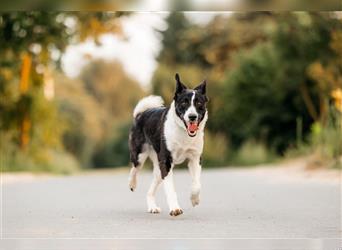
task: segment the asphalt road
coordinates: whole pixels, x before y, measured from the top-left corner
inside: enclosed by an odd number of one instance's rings
[[[261,175],[249,170],[231,169],[204,170],[202,177],[201,204],[193,209],[190,200],[190,177],[186,170],[176,170],[174,174],[179,201],[184,213],[176,218],[169,215],[163,188],[158,191],[157,201],[162,210],[161,214],[150,214],[146,212],[145,195],[153,175],[147,171],[139,174],[137,190],[133,193],[128,189],[127,182],[128,169],[119,173],[107,172],[65,177],[57,177],[26,182],[7,183],[2,186],[2,238],[7,239],[8,250],[18,240],[39,239],[43,240],[56,239],[119,239],[123,240],[163,239],[167,241],[174,239],[215,239],[219,240],[240,239],[286,239],[290,240],[309,239],[329,239],[341,237],[341,191],[339,182],[307,181],[303,179],[288,180],[265,174]],[[169,249],[188,249],[175,247]],[[316,243],[321,247],[322,242]],[[201,243],[198,248],[205,246]]]

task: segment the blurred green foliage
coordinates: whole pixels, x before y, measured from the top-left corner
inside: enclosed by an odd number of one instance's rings
[[[182,12],[172,12],[166,19],[169,28],[158,32],[162,40],[162,50],[157,57],[158,65],[154,73],[151,85],[151,92],[162,96],[170,104],[175,86],[174,73],[179,72],[184,82],[192,88],[206,78],[208,82],[209,116],[203,158],[203,166],[220,166],[228,164],[251,165],[272,161],[278,157],[293,152],[316,154],[320,158],[338,165],[342,155],[342,23],[339,15],[333,12],[317,13],[298,12],[288,13],[259,12],[233,13],[228,16],[219,15],[206,24],[193,24]],[[138,100],[147,94],[136,81],[126,73],[120,63],[94,60],[85,67],[79,77],[72,79],[66,77],[60,68],[60,59],[67,45],[79,43],[89,38],[100,46],[99,35],[106,33],[115,34],[119,37],[125,37],[119,22],[123,12],[2,12],[0,16],[0,141],[1,166],[3,170],[51,171],[61,173],[69,173],[81,167],[109,167],[127,165],[129,157],[127,141],[132,118],[132,111]],[[54,97],[48,96],[47,91],[53,82]],[[29,78],[25,82],[25,71]]]
[[[129,153],[128,142],[129,131],[131,126],[131,120],[125,124],[120,124],[119,127],[113,129],[112,135],[102,143],[99,148],[95,151],[93,155],[92,162],[95,167],[110,167],[123,166],[127,166],[129,162],[129,156],[128,158]]]
[[[251,140],[245,141],[238,150],[233,153],[230,160],[230,164],[236,165],[239,166],[252,166],[260,164],[268,163],[276,160],[277,158],[276,154],[271,150],[265,146],[265,144],[256,141],[252,139]]]
[[[296,145],[297,118],[301,119],[301,131],[305,142],[309,143],[311,135],[311,127],[313,123],[318,123],[326,129],[325,121],[328,114],[328,105],[331,100],[330,91],[342,86],[341,81],[319,83],[312,75],[312,66],[318,62],[323,65],[332,64],[335,68],[333,77],[341,77],[341,68],[337,68],[336,57],[340,55],[330,47],[334,34],[342,28],[341,20],[333,13],[314,13],[300,12],[288,13],[252,12],[250,13],[235,13],[228,17],[217,17],[205,26],[189,24],[182,13],[173,13],[167,18],[169,29],[162,31],[164,49],[158,58],[159,65],[154,75],[152,84],[154,93],[162,95],[168,102],[172,101],[169,94],[174,89],[173,76],[174,72],[179,72],[189,87],[193,87],[203,78],[207,78],[210,102],[208,126],[211,137],[218,135],[227,142],[224,151],[218,149],[216,155],[211,154],[210,158],[222,159],[225,163],[248,164],[267,162],[276,158],[275,155],[282,155],[290,148]],[[209,158],[204,151],[203,159]]]
[[[132,111],[138,100],[144,96],[144,92],[138,83],[130,78],[124,71],[121,65],[116,62],[107,62],[99,60],[95,60],[85,67],[81,73],[79,79],[75,80],[69,79],[61,75],[56,76],[56,81],[60,83],[56,87],[58,103],[63,117],[68,122],[68,126],[65,131],[63,138],[63,142],[65,149],[75,155],[80,162],[85,167],[109,167],[127,165],[129,160],[128,145],[128,136],[129,126],[126,124],[131,124],[132,118]],[[130,90],[123,93],[123,87]]]
[[[315,168],[323,166],[329,166],[335,168],[342,168],[342,113],[336,109],[332,104],[329,109],[327,120],[324,126],[322,123],[316,122],[312,124],[310,132],[306,142],[301,141],[295,147],[291,147],[287,150],[286,155],[287,158],[291,158],[301,156],[308,156],[310,157],[307,164],[308,168]]]
[[[310,140],[315,147],[314,149],[323,157],[330,159],[338,159],[342,154],[342,139],[341,141],[342,136],[341,115],[336,109],[332,108],[331,112],[329,112],[329,117],[327,123],[323,129],[322,124],[318,123],[314,123],[312,126],[312,131]]]
[[[50,171],[62,173],[69,173],[76,170],[80,164],[87,166],[92,166],[92,156],[96,147],[100,145],[102,138],[106,136],[102,130],[104,124],[108,127],[110,122],[101,123],[101,119],[106,120],[105,115],[98,120],[96,114],[103,114],[99,111],[122,105],[118,103],[109,107],[102,108],[100,103],[88,91],[83,81],[93,82],[86,76],[81,81],[68,79],[59,73],[60,57],[68,44],[82,42],[89,37],[99,44],[98,38],[101,34],[110,32],[122,36],[121,26],[118,19],[127,13],[91,12],[84,13],[76,12],[42,12],[1,12],[0,17],[0,110],[1,169],[8,170]],[[107,69],[112,71],[120,77],[113,80],[121,80],[136,90],[134,96],[138,96],[140,89],[138,85],[127,77],[120,66],[114,65],[119,70]],[[126,102],[122,98],[113,99],[119,102],[132,104],[138,99],[128,97]],[[46,93],[48,88],[56,88],[56,99]],[[113,91],[109,91],[107,101],[112,97]],[[70,92],[61,90],[68,87]],[[124,118],[121,113],[117,119]],[[51,81],[57,85],[51,87]],[[114,111],[111,115],[117,115]]]

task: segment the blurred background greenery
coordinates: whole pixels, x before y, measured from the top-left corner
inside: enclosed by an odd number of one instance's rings
[[[168,105],[173,97],[175,72],[179,72],[188,86],[195,86],[204,78],[208,79],[209,119],[206,134],[203,162],[205,167],[236,165],[252,165],[275,161],[285,157],[312,156],[316,166],[341,167],[342,143],[342,24],[341,13],[335,12],[254,12],[218,14],[203,24],[194,23],[184,12],[172,12],[163,16],[167,27],[155,31],[155,35],[160,39],[161,49],[155,57],[157,63],[150,83],[146,86],[129,73],[120,61],[91,58],[76,77],[69,77],[61,68],[61,61],[68,46],[82,43],[91,38],[97,46],[101,46],[101,36],[111,34],[123,40],[127,39],[121,21],[134,13],[128,12],[1,12],[0,17],[0,151],[2,171],[49,171],[59,173],[68,173],[86,168],[115,167],[128,165],[129,156],[127,143],[133,108],[140,98],[151,93],[161,95]],[[202,19],[200,11],[197,18]]]

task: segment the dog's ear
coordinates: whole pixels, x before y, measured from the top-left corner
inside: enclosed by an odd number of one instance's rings
[[[206,95],[206,82],[207,84],[206,80],[203,80],[202,83],[201,83],[196,87],[193,89],[199,92],[200,94],[204,95],[205,99],[206,103],[207,101],[208,103],[209,99]]]
[[[177,95],[187,88],[181,81],[178,73],[177,72],[175,76],[176,84],[176,88],[175,95],[174,99],[176,99]]]
[[[203,80],[198,86],[193,89],[195,90],[202,94],[202,95],[206,95],[206,82],[207,84],[206,80]]]

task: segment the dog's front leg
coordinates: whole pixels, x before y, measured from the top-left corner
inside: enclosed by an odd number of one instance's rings
[[[173,178],[173,174],[172,169],[171,169],[168,174],[164,179],[164,188],[167,200],[170,210],[170,215],[173,216],[177,216],[183,213],[183,212],[178,203],[177,195],[175,190]]]
[[[194,157],[194,158],[189,160],[188,166],[190,174],[192,178],[191,195],[191,201],[193,206],[195,206],[199,204],[199,198],[201,186],[200,178],[201,174],[201,170],[200,157]]]
[[[161,148],[158,155],[159,163],[161,174],[161,176],[163,180],[164,189],[167,200],[169,207],[171,216],[177,216],[183,213],[183,212],[178,203],[177,195],[175,189],[173,179],[173,170],[174,164],[172,163],[173,161],[170,151],[168,150],[166,146],[165,141],[162,141],[161,146]]]

